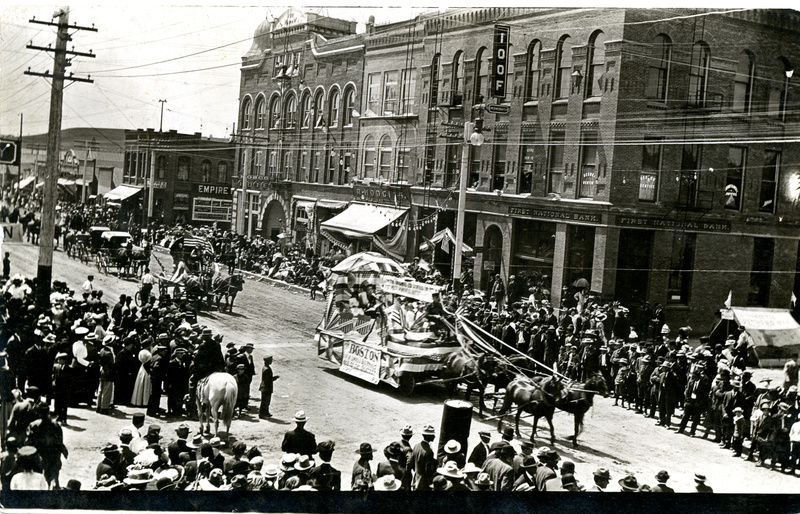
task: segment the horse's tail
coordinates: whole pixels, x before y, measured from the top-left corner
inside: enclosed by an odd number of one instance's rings
[[[506,389],[502,406],[501,407],[499,413],[501,416],[506,414],[510,408],[513,404],[513,391],[509,383],[509,385]]]
[[[233,416],[236,404],[238,393],[236,382],[231,381],[225,388],[222,415],[226,428],[230,426]]]

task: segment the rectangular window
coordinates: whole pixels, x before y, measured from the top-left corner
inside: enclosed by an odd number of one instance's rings
[[[383,110],[382,115],[393,115],[398,113],[399,86],[398,79],[398,71],[390,71],[384,73],[384,84],[383,89],[384,93]]]
[[[282,173],[280,178],[283,180],[293,180],[294,178],[293,166],[294,162],[294,152],[290,150],[284,150],[282,158]]]
[[[661,154],[662,146],[659,144],[647,144],[642,147],[642,163],[640,175],[639,192],[639,200],[645,202],[653,202],[657,201],[661,163]]]
[[[277,178],[278,172],[278,152],[274,150],[269,152],[268,173],[268,177],[273,179]]]
[[[765,162],[762,171],[759,201],[759,212],[771,213],[775,212],[776,195],[781,159],[781,152],[768,150],[765,153]]]
[[[300,165],[299,172],[298,181],[303,182],[307,181],[308,175],[308,166],[309,152],[305,149],[301,152],[300,159]]]
[[[320,173],[323,157],[321,150],[317,148],[312,153],[312,168],[311,173],[310,182],[315,183],[319,182],[320,177]]]
[[[675,232],[673,236],[673,242],[670,266],[670,272],[668,280],[668,291],[667,297],[669,302],[688,305],[691,286],[693,263],[696,245],[696,234],[687,232]]]
[[[373,147],[369,148],[365,148],[363,165],[364,175],[365,178],[376,178],[375,168],[376,154],[376,149]]]
[[[596,133],[585,133],[583,141],[581,155],[580,179],[579,194],[581,198],[593,198],[595,193],[596,175],[597,171],[598,137]]]
[[[480,181],[481,157],[481,146],[475,146],[469,145],[468,150],[470,152],[469,167],[469,176],[468,187],[472,187],[477,188]]]
[[[410,149],[407,147],[398,148],[397,155],[397,181],[400,182],[410,180]]]
[[[699,174],[699,168],[701,155],[701,146],[696,144],[683,145],[682,161],[680,174],[679,195],[678,203],[683,206],[692,207],[696,205],[697,197],[697,189]]]
[[[521,147],[521,152],[519,168],[520,170],[520,177],[518,182],[519,194],[533,193],[533,188],[536,147],[534,144],[523,144]],[[531,136],[522,135],[526,140],[530,140]]]
[[[382,145],[379,150],[379,177],[383,179],[389,180],[390,179],[392,164],[391,160],[392,156],[392,150],[391,146],[384,146]]]
[[[373,73],[368,75],[367,96],[367,109],[371,111],[376,115],[381,115],[380,103],[381,97],[381,73]]]
[[[450,187],[454,187],[457,183],[457,179],[460,168],[462,145],[459,143],[451,144],[453,143],[447,145],[446,150],[445,174],[443,187],[447,188]]]
[[[710,57],[708,49],[704,44],[698,43],[693,48],[691,65],[689,71],[689,96],[688,100],[690,106],[701,107],[705,107],[707,81]]]
[[[253,168],[253,176],[259,176],[263,175],[264,171],[264,152],[261,150],[257,150],[254,155]]]
[[[774,239],[768,238],[754,238],[752,271],[750,277],[750,287],[748,297],[748,305],[767,307],[769,303],[769,297],[772,267],[774,254]]]
[[[344,143],[342,151],[342,184],[349,184],[352,177],[352,169],[354,162],[353,150],[352,144]]]
[[[414,114],[416,83],[416,69],[403,69],[402,88],[402,94],[400,110],[400,114]]]
[[[564,132],[554,132],[551,137],[549,149],[548,178],[548,193],[562,193],[564,190],[564,150],[565,136]]]
[[[726,169],[726,183],[724,193],[724,204],[726,209],[737,210],[741,210],[742,204],[744,171],[746,162],[746,148],[740,147],[729,147],[728,159]]]
[[[503,132],[498,132],[493,145],[494,149],[492,176],[492,190],[502,191],[504,189],[505,181],[506,164],[507,156],[507,133]]]

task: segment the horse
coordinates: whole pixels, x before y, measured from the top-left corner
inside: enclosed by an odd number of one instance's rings
[[[118,270],[118,274],[120,277],[127,276],[130,270],[131,256],[131,249],[129,245],[110,251],[110,257],[114,265]]]
[[[213,281],[213,289],[216,294],[216,304],[218,311],[223,312],[220,307],[221,301],[224,296],[226,309],[232,312],[234,302],[237,294],[243,290],[244,279],[242,275],[238,274],[235,274],[227,277],[216,277]]]
[[[596,373],[583,383],[574,383],[568,387],[566,396],[556,404],[556,408],[574,415],[574,435],[569,438],[573,441],[573,447],[578,447],[577,438],[583,429],[583,422],[585,414],[593,405],[593,398],[595,394],[608,394],[608,388],[605,380],[600,373]]]
[[[131,271],[137,275],[140,275],[144,269],[149,266],[151,253],[151,249],[150,245],[140,246],[133,245],[131,248],[130,257],[130,261]]]
[[[231,422],[233,416],[238,394],[238,386],[233,376],[224,372],[215,372],[198,382],[196,395],[197,401],[198,418],[200,425],[200,433],[210,433],[210,423],[209,414],[215,425],[215,436],[218,436],[220,416],[219,410],[222,409],[222,420],[225,426],[226,438],[229,434]]]
[[[513,404],[517,404],[518,408],[515,418],[516,434],[520,437],[519,424],[520,415],[524,411],[530,413],[534,418],[531,440],[533,442],[537,429],[539,417],[544,417],[548,422],[550,428],[551,444],[555,444],[554,428],[552,420],[556,406],[565,394],[565,387],[559,378],[554,375],[545,377],[532,377],[518,376],[508,384],[498,423],[498,429],[501,425],[504,417]]]
[[[483,410],[485,406],[484,399],[484,393],[486,386],[486,371],[483,369],[488,366],[492,359],[485,354],[475,355],[465,348],[463,348],[448,355],[444,362],[445,366],[445,371],[443,377],[447,384],[448,395],[453,393],[458,382],[466,384],[466,391],[465,400],[469,401],[473,389],[477,389],[479,394],[479,414],[482,419],[483,415]]]

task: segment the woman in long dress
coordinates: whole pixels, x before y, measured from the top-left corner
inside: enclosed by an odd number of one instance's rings
[[[135,406],[147,406],[151,392],[151,378],[144,364],[150,361],[152,357],[152,355],[148,349],[143,349],[138,353],[138,358],[141,364],[135,381],[131,403]]]

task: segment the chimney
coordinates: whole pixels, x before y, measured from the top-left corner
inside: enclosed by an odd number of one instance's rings
[[[370,15],[368,19],[368,21],[366,25],[366,33],[369,35],[373,33],[374,31],[375,19],[374,15]]]

